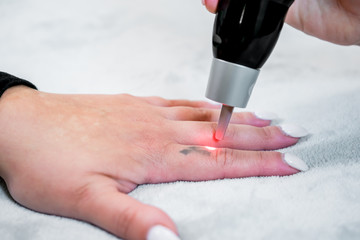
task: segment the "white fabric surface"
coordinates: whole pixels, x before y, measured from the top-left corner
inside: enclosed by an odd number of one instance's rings
[[[308,36],[286,26],[272,55],[263,68],[249,104],[249,109],[273,111],[280,115],[284,121],[301,125],[310,131],[311,135],[292,147],[280,151],[294,153],[306,161],[310,168],[308,172],[286,177],[261,177],[203,182],[181,182],[141,186],[131,193],[133,197],[162,209],[170,215],[177,225],[183,240],[282,239],[360,239],[360,109],[360,48],[337,46]],[[200,1],[184,0],[180,1],[158,0],[148,1],[130,0],[56,0],[0,0],[0,69],[34,82],[40,90],[61,93],[128,93],[136,95],[157,95],[168,98],[203,99],[212,58],[211,43],[213,16],[202,7]],[[0,192],[0,239],[60,239],[115,239],[117,238],[92,225],[70,219],[36,213],[18,205],[10,198],[2,181]]]

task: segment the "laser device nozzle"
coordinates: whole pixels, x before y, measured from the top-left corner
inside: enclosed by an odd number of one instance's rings
[[[223,139],[228,126],[234,109],[234,107],[226,105],[223,104],[221,110],[220,116],[218,121],[218,125],[216,130],[215,137],[217,140],[221,140]]]

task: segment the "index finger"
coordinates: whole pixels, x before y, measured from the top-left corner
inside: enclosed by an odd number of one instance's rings
[[[179,180],[190,181],[196,181],[211,180],[229,178],[239,178],[257,176],[278,176],[291,175],[303,171],[307,171],[308,167],[304,161],[294,155],[287,153],[283,154],[278,152],[264,151],[246,151],[227,148],[215,148],[177,144],[168,145],[166,152],[167,156],[163,158],[167,160],[161,172],[163,177],[162,181],[175,181]],[[158,182],[158,178],[150,177],[151,182]]]

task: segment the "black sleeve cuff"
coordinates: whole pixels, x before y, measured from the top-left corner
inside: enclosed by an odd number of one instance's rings
[[[4,92],[9,88],[20,85],[24,85],[26,86],[37,90],[36,86],[30,82],[16,77],[4,72],[0,72],[0,98]]]

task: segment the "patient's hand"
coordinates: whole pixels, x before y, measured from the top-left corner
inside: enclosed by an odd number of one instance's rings
[[[306,33],[327,41],[329,41],[337,44],[348,45],[360,45],[360,0],[296,0],[290,8],[287,17],[286,22],[290,25]],[[209,11],[215,13],[219,0],[203,0],[206,6]]]
[[[62,95],[39,92],[29,88],[19,86],[8,89],[0,100],[0,174],[5,180],[11,195],[19,203],[31,209],[41,212],[69,217],[89,222],[125,239],[145,239],[149,230],[156,225],[162,225],[176,233],[176,226],[164,212],[154,207],[142,203],[126,195],[140,184],[188,180],[192,181],[253,176],[286,175],[300,172],[284,162],[282,153],[268,151],[262,151],[287,147],[296,143],[298,138],[287,136],[276,126],[268,126],[271,121],[259,119],[253,113],[236,113],[223,141],[218,142],[213,139],[219,108],[204,102],[182,101],[172,101],[154,97],[144,98],[127,95]],[[296,167],[305,170],[306,166],[297,159],[290,155],[286,159]],[[157,231],[161,234],[162,228],[156,227],[149,236],[154,239]],[[215,151],[204,146],[216,147]]]

